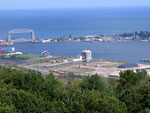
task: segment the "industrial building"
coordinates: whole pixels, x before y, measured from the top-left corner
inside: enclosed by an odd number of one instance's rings
[[[92,52],[89,50],[83,50],[82,53],[82,60],[85,62],[90,62],[92,59]]]

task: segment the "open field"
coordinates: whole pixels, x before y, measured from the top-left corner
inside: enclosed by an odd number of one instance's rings
[[[21,67],[31,70],[37,71],[43,73],[41,74],[46,74],[50,72],[52,72],[56,75],[60,76],[64,75],[68,73],[72,73],[78,76],[79,75],[83,76],[97,74],[101,76],[102,77],[119,77],[120,70],[121,71],[123,71],[129,69],[133,70],[140,69],[146,69],[150,68],[150,66],[148,65],[139,64],[139,67],[133,68],[119,68],[117,67],[121,65],[126,63],[124,62],[114,61],[104,60],[100,60],[88,62],[74,62],[68,60],[69,58],[55,57],[42,57],[38,55],[26,54],[21,54],[23,55],[6,56],[5,58],[1,57],[0,59],[0,63],[3,64],[15,64]],[[68,61],[66,61],[67,59]]]
[[[139,64],[139,67],[133,68],[119,68],[117,67],[123,64],[125,64],[125,62],[110,61],[108,60],[97,60],[99,61],[94,61],[87,63],[77,63],[65,65],[60,65],[49,67],[44,68],[47,70],[53,71],[51,72],[66,73],[75,73],[77,75],[89,75],[98,74],[102,77],[109,77],[109,75],[111,75],[119,77],[119,72],[122,71],[129,69],[133,70],[140,69],[145,69],[150,67],[149,65],[145,65]]]
[[[120,62],[99,60],[100,61],[94,61],[87,63],[83,62],[71,64],[65,65],[60,65],[49,67],[47,67],[44,69],[53,71],[58,72],[64,72],[68,73],[70,72],[78,74],[87,75],[98,74],[105,77],[106,76],[107,76],[113,72],[114,71],[118,70],[118,68],[117,67],[122,64],[125,64],[122,62]]]
[[[82,74],[88,72],[94,71],[94,69],[86,68],[73,67],[67,71],[69,72]]]

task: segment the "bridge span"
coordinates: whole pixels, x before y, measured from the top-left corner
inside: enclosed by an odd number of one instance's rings
[[[15,30],[10,30],[8,33],[8,42],[12,43],[11,42],[11,34],[17,34],[20,33],[18,34],[23,33],[31,33],[32,37],[32,40],[34,43],[35,39],[35,34],[33,30],[31,29],[13,29]]]

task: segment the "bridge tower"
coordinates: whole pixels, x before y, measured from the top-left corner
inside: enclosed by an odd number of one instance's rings
[[[11,33],[8,33],[8,42],[11,43]]]
[[[35,39],[35,35],[33,30],[32,32],[32,40],[34,43]]]

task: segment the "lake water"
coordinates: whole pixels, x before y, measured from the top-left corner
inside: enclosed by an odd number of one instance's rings
[[[127,32],[131,32],[143,30],[150,30],[150,7],[125,7],[123,8],[104,8],[82,9],[60,9],[34,10],[1,10],[0,13],[0,39],[7,39],[7,35],[9,30],[16,29],[33,29],[35,32],[36,38],[61,37],[60,36],[72,34],[73,36],[88,35],[97,35],[102,33],[105,34],[115,34]],[[16,37],[30,37],[30,35],[21,35],[17,36],[13,36]]]
[[[115,34],[127,32],[132,32],[137,31],[144,30],[150,31],[150,7],[128,7],[124,8],[106,8],[84,9],[73,9],[41,10],[0,10],[0,39],[7,39],[8,31],[14,29],[34,29],[36,38],[40,38],[59,37],[64,35],[68,36],[70,33],[74,36],[87,35],[98,35],[102,33],[105,34]],[[121,61],[132,62],[139,62],[140,59],[146,58],[150,58],[150,43],[146,42],[138,42],[120,43],[112,42],[108,43],[98,42],[89,43],[85,42],[58,42],[56,43],[47,43],[43,44],[37,43],[17,43],[13,45],[16,49],[16,51],[20,51],[25,52],[36,54],[41,54],[41,52],[45,50],[49,51],[52,55],[61,56],[75,56],[81,53],[83,49],[88,49],[92,50],[94,59],[104,59]],[[30,34],[18,34],[16,35],[12,35],[12,38],[20,38],[20,37],[24,38],[31,37]]]
[[[91,42],[93,43],[87,42],[53,42],[49,43],[43,43],[45,44],[39,43],[17,43],[14,45],[12,46],[16,48],[16,51],[20,51],[29,53],[38,54],[40,55],[42,51],[48,51],[51,55],[67,57],[68,56],[76,56],[82,53],[82,50],[87,49],[91,50],[93,55],[93,59],[95,60],[102,59],[118,61],[123,61],[133,63],[139,63],[139,60],[142,59],[146,58],[150,58],[150,42],[117,42]]]

